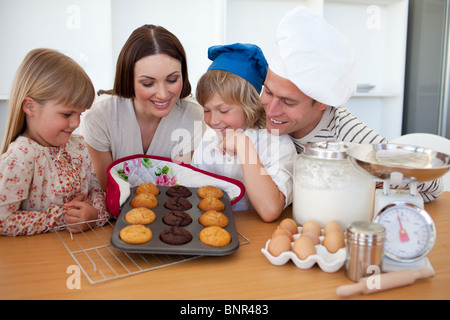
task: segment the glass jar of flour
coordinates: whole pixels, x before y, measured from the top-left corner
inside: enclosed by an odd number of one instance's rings
[[[369,176],[357,170],[347,158],[344,142],[329,141],[309,144],[305,146],[305,152],[298,156],[295,166],[294,178],[293,219],[300,225],[309,220],[315,220],[323,229],[329,221],[338,221],[344,229],[353,222],[363,220],[371,221],[373,217],[373,211],[375,188],[375,181]]]

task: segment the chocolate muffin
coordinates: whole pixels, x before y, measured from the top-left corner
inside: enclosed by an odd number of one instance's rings
[[[182,211],[188,210],[192,208],[192,204],[187,200],[185,198],[177,197],[173,197],[169,199],[164,203],[164,207],[171,210]]]
[[[168,225],[173,226],[186,226],[192,223],[192,219],[190,215],[187,213],[183,211],[171,211],[167,213],[166,213],[164,217],[163,218],[163,222]]]
[[[174,226],[167,228],[161,232],[160,237],[161,241],[171,245],[180,245],[185,244],[191,241],[192,237],[191,233],[187,230],[181,227],[177,226]]]
[[[178,197],[187,198],[191,196],[192,194],[192,192],[186,187],[181,185],[177,185],[169,188],[166,192],[167,195],[171,197]]]

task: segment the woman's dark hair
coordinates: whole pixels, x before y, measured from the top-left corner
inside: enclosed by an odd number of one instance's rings
[[[187,63],[185,51],[181,43],[176,36],[161,26],[149,25],[145,25],[135,30],[134,30],[124,45],[121,51],[117,62],[114,87],[111,93],[118,96],[126,98],[135,98],[134,81],[134,66],[137,61],[147,56],[158,54],[165,54],[181,62],[183,86],[180,98],[185,98],[191,94],[191,86],[188,77]]]

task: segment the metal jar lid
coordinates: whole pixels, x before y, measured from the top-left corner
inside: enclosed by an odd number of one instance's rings
[[[340,141],[322,141],[324,142],[308,143],[305,147],[304,154],[314,158],[326,159],[335,160],[339,160],[346,159],[347,157],[346,149],[344,143]]]
[[[374,246],[381,245],[384,243],[386,231],[384,227],[377,223],[369,221],[357,221],[350,224],[347,228],[347,241],[354,243],[358,245],[370,245]]]

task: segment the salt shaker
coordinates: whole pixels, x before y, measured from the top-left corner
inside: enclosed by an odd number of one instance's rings
[[[349,279],[354,281],[358,281],[363,277],[371,275],[373,270],[377,267],[380,272],[383,257],[384,243],[386,231],[384,227],[376,223],[368,221],[357,221],[352,223],[348,226],[346,231],[347,243],[346,275]]]

